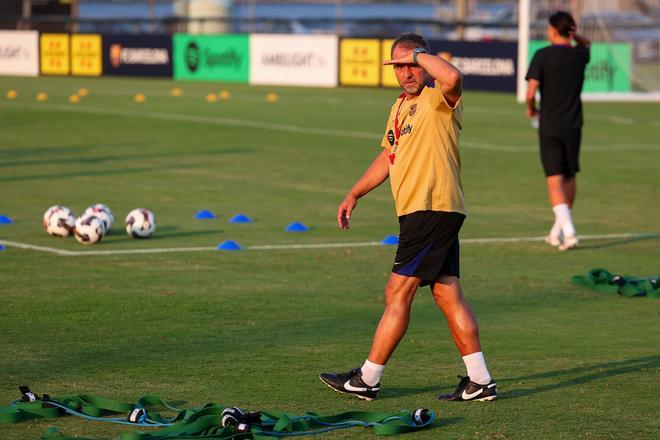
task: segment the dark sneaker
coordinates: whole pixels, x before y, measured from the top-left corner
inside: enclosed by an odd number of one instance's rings
[[[458,376],[460,381],[456,389],[453,393],[440,395],[438,398],[441,400],[454,401],[487,401],[494,400],[498,395],[495,381],[491,380],[488,384],[482,385],[472,382],[468,376]]]
[[[369,386],[363,382],[360,368],[357,368],[347,373],[334,374],[328,373],[321,373],[320,376],[321,381],[336,391],[341,393],[345,393],[354,395],[361,399],[370,401],[376,398],[380,388],[380,382],[374,386]]]

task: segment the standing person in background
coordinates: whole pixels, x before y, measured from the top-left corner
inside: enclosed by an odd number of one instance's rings
[[[590,40],[576,33],[576,24],[569,12],[559,11],[550,16],[547,34],[551,45],[536,51],[526,76],[528,82],[526,115],[530,118],[539,118],[539,135],[541,158],[546,178],[549,199],[555,215],[555,221],[545,241],[563,251],[577,247],[579,242],[573,222],[571,211],[576,195],[576,175],[579,170],[579,153],[583,121],[581,95],[586,66],[590,58]],[[536,93],[539,89],[541,96],[540,111],[536,107]]]
[[[419,286],[429,285],[436,303],[446,318],[450,332],[466,366],[467,376],[462,377],[455,391],[438,397],[443,400],[462,401],[490,401],[497,397],[496,383],[490,375],[482,352],[477,321],[462,292],[459,277],[459,242],[458,235],[466,215],[460,170],[459,137],[462,124],[462,92],[463,78],[461,72],[443,59],[430,53],[429,44],[418,34],[406,33],[392,43],[391,59],[384,64],[393,65],[396,77],[403,91],[392,106],[379,153],[364,174],[354,185],[338,208],[337,219],[340,229],[347,229],[358,200],[389,178],[400,226],[399,242],[393,267],[385,291],[385,309],[376,330],[368,357],[362,366],[345,373],[322,373],[319,378],[334,390],[366,400],[375,400],[380,389],[380,380],[387,362],[406,332],[409,323],[412,301]]]

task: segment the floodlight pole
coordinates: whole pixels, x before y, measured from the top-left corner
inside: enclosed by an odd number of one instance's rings
[[[22,5],[22,22],[18,29],[31,29],[32,2],[31,0],[23,0]]]
[[[530,22],[530,0],[519,0],[518,10],[519,8],[518,39],[518,51],[517,74],[517,102],[521,103],[525,102],[526,96],[526,83],[525,78],[527,67],[527,61],[529,46]]]

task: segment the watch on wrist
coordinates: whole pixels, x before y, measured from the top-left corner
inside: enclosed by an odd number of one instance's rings
[[[417,65],[418,65],[417,56],[421,53],[427,53],[427,52],[424,48],[418,47],[413,50],[413,63]]]

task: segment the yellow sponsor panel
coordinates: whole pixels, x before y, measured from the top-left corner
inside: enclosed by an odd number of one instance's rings
[[[70,71],[70,59],[69,34],[51,34],[45,33],[40,35],[40,69],[42,74],[49,75],[68,75]]]
[[[381,77],[381,85],[385,87],[399,87],[399,85],[395,75],[393,67],[390,65],[386,66],[382,66]],[[386,40],[382,40],[382,60],[391,60],[391,46],[395,39],[388,39]]]
[[[376,39],[342,39],[340,43],[340,85],[367,86],[378,86],[380,78],[380,41]]]
[[[71,74],[79,76],[100,76],[102,73],[102,42],[101,35],[97,34],[75,34],[71,36]]]

